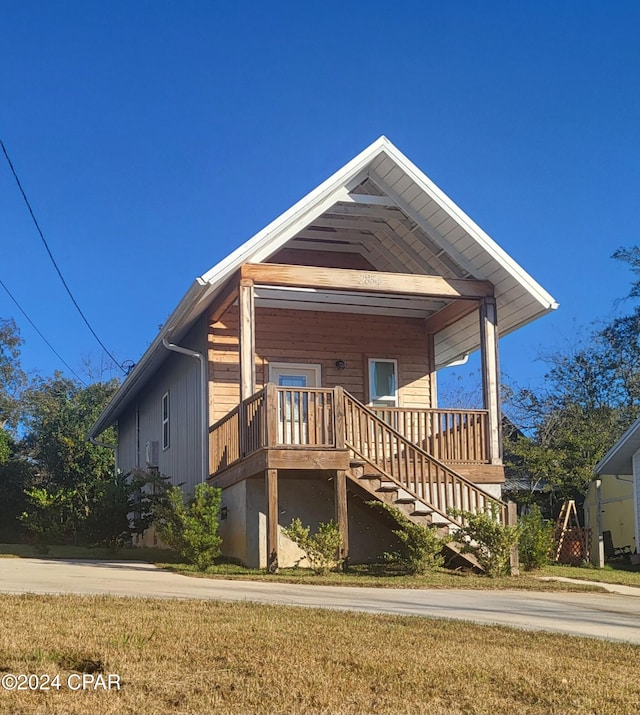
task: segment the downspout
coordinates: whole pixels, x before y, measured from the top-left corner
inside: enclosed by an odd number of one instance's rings
[[[206,399],[208,387],[207,362],[204,355],[202,353],[170,343],[167,337],[163,337],[162,344],[166,349],[200,360],[201,386],[201,422],[202,438],[201,461],[201,481],[206,482],[208,478],[208,460],[209,456],[208,449],[207,403]]]

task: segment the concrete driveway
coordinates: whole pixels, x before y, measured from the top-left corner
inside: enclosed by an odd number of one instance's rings
[[[282,583],[194,578],[167,572],[147,563],[79,560],[11,559],[0,559],[0,592],[15,594],[26,593],[49,594],[108,594],[133,597],[236,600],[263,603],[467,620],[478,623],[507,625],[522,628],[640,643],[640,597],[613,593],[550,592],[394,589],[300,585]]]

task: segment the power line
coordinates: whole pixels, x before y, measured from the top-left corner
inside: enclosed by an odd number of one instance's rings
[[[82,384],[86,387],[88,385],[64,359],[55,349],[31,319],[12,294],[4,282],[0,278],[0,285],[6,292],[26,319],[42,339],[63,364],[69,369]]]
[[[71,300],[91,333],[100,345],[104,351],[119,368],[126,374],[126,371],[119,362],[100,339],[83,312],[72,293],[55,260],[36,218],[26,194],[22,186],[16,171],[5,147],[4,143],[0,138],[0,145],[26,205],[40,237],[45,247],[51,261],[59,277]]]

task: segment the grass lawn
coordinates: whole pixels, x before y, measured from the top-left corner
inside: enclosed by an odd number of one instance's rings
[[[60,675],[61,688],[42,692],[0,690],[0,713],[386,713],[546,713],[636,713],[640,699],[640,681],[637,677],[640,647],[604,641],[439,620],[236,603],[194,601],[180,602],[98,597],[10,595],[0,597],[3,627],[0,631],[0,674]],[[82,672],[119,676],[120,691],[69,690],[66,679]]]
[[[575,567],[556,564],[550,565],[539,571],[536,575],[545,576],[556,576],[631,586],[640,587],[640,566],[633,566],[623,561],[618,561],[611,564],[607,564],[604,568],[600,569],[593,567]]]
[[[322,575],[316,575],[308,569],[296,568],[281,569],[278,574],[269,574],[263,570],[251,569],[232,564],[221,564],[211,567],[205,572],[200,572],[193,566],[182,563],[165,563],[159,562],[159,566],[180,574],[204,578],[228,578],[241,580],[266,581],[287,583],[392,588],[430,588],[499,589],[510,589],[540,591],[587,591],[600,590],[598,586],[594,586],[539,580],[529,573],[516,577],[490,578],[467,571],[452,571],[443,568],[423,576],[389,572],[381,572],[379,568],[363,566],[352,566],[347,573],[332,572]]]

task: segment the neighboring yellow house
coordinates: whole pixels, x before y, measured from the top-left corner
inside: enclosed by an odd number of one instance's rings
[[[591,529],[591,559],[594,564],[602,566],[607,556],[605,552],[606,541],[602,535],[610,531],[613,546],[618,549],[626,547],[637,556],[640,539],[640,418],[627,431],[595,467],[594,472],[596,476],[589,488],[584,506],[586,526]]]

